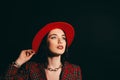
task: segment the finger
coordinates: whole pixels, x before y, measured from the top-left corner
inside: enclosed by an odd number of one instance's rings
[[[33,53],[31,50],[26,50],[26,55],[29,56]]]
[[[31,53],[35,53],[35,51],[31,49],[27,50]]]
[[[30,51],[34,51],[35,50],[29,49],[26,50]]]
[[[33,52],[29,57],[31,58],[34,54]]]
[[[27,50],[26,52],[26,56],[30,56],[31,54],[31,56],[35,54],[36,53],[32,50]]]
[[[24,52],[26,53],[26,56],[30,56],[31,53],[28,51]]]

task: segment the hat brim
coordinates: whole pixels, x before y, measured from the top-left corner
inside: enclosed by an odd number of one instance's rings
[[[72,25],[66,22],[51,22],[53,23],[49,23],[46,25],[41,29],[40,29],[33,39],[32,44],[32,49],[36,52],[37,52],[39,48],[42,41],[42,40],[47,33],[53,29],[57,28],[62,29],[65,33],[67,40],[67,46],[69,47],[71,44],[73,40],[75,32],[74,33],[74,29]]]

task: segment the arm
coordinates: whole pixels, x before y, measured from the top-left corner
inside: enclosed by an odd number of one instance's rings
[[[27,64],[25,67],[20,67],[29,60],[31,59],[31,57],[36,53],[32,50],[24,50],[22,51],[21,51],[20,55],[16,61],[15,60],[15,64],[11,64],[8,69],[5,75],[5,80],[28,80],[29,76],[28,72],[29,72],[28,66],[29,67]]]
[[[27,73],[23,70],[20,70],[20,69],[12,65],[10,65],[7,71],[5,76],[5,80],[27,80],[28,74],[24,74]]]

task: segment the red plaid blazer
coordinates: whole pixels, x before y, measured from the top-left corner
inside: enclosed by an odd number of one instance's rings
[[[5,80],[47,80],[46,77],[44,69],[44,65],[39,63],[31,62],[29,62],[25,64],[24,67],[22,67],[19,69],[11,65],[10,65],[8,70],[5,76]],[[71,64],[67,62],[65,62],[63,66],[62,71],[60,75],[60,80],[82,80],[81,70],[79,66],[72,64]]]

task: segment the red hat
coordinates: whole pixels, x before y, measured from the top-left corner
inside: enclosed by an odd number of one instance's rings
[[[39,48],[42,41],[42,40],[47,33],[51,30],[57,28],[62,29],[65,33],[67,40],[67,46],[69,47],[71,44],[73,40],[74,36],[75,33],[72,25],[66,22],[53,22],[49,23],[43,27],[43,28],[39,30],[37,34],[35,36],[32,42],[32,49],[36,52],[37,52]]]

